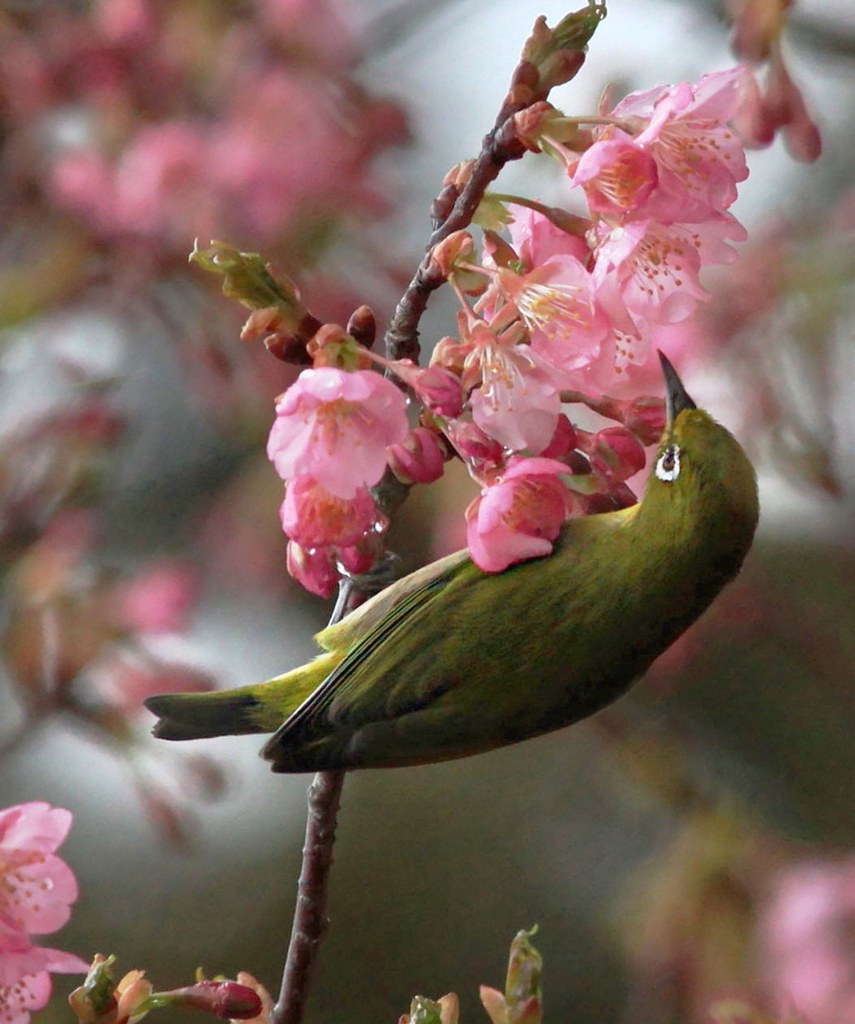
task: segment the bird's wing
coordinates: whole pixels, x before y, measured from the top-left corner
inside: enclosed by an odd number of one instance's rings
[[[331,651],[346,650],[379,627],[384,628],[386,616],[397,617],[408,614],[412,607],[450,580],[459,568],[471,564],[466,550],[460,550],[426,565],[391,584],[374,597],[365,602],[338,622],[328,626],[315,635],[315,640],[323,650]],[[415,602],[409,601],[412,594],[417,595]]]
[[[411,575],[388,588],[393,594],[382,593],[356,611],[371,605],[370,615],[361,617],[349,632],[356,634],[357,641],[319,686],[282,724],[266,746],[271,748],[290,743],[328,713],[335,701],[337,713],[351,703],[347,698],[350,691],[360,698],[353,704],[361,706],[369,719],[377,703],[363,689],[362,669],[369,657],[401,631],[418,628],[413,619],[428,612],[434,601],[441,595],[447,598],[449,586],[464,585],[483,574],[465,556],[465,552],[458,552]],[[410,694],[412,708],[434,697],[431,686],[427,683],[424,695]],[[326,641],[335,626],[323,631],[322,635]],[[337,646],[343,638],[340,632],[334,635]]]

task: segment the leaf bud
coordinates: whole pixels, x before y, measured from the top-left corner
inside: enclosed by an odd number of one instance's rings
[[[466,230],[460,230],[452,233],[438,243],[431,252],[431,262],[436,271],[446,279],[452,281],[467,294],[476,296],[482,294],[486,289],[488,282],[483,272],[472,267],[478,264],[473,238]]]
[[[538,78],[538,95],[532,99],[544,99],[549,90],[572,79],[584,63],[588,43],[606,12],[605,4],[593,2],[581,9],[566,16],[551,30],[548,26],[544,16],[540,16],[536,21],[531,35],[524,45],[521,64],[528,63],[536,69]]]
[[[352,313],[347,324],[347,333],[359,344],[369,349],[373,347],[376,337],[376,318],[373,311],[369,306],[363,304]]]
[[[542,1016],[541,999],[542,995],[541,984],[542,958],[530,940],[537,930],[536,926],[529,930],[522,930],[517,933],[511,945],[505,991],[505,999],[509,1009],[509,1018],[512,1024],[539,1024]]]

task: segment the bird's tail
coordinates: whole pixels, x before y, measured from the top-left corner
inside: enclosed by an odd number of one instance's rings
[[[156,737],[171,740],[186,740],[218,736],[273,732],[320,683],[334,666],[339,656],[325,653],[313,661],[263,683],[234,689],[201,693],[174,693],[151,696],[144,701],[145,707],[159,718],[152,731]]]

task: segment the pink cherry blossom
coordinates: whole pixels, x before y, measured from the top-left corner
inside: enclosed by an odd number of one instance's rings
[[[514,219],[508,227],[513,247],[518,254],[525,267],[531,269],[542,265],[556,256],[570,256],[584,262],[588,255],[588,248],[583,238],[569,233],[558,227],[543,214],[526,207],[512,206]]]
[[[658,183],[656,162],[651,155],[630,136],[611,126],[580,158],[572,171],[570,184],[581,186],[585,192],[589,209],[594,213],[622,218],[636,210],[649,196]]]
[[[360,487],[376,485],[386,468],[386,446],[403,441],[407,434],[406,399],[396,386],[373,371],[361,370],[349,372],[332,367],[306,369],[279,400],[268,443],[268,454],[280,476],[286,480],[298,474],[312,477],[334,495],[350,499]]]
[[[25,933],[4,930],[0,924],[0,1024],[28,1024],[31,1013],[44,1007],[50,998],[51,986],[50,973],[86,973],[88,965],[82,959],[59,950],[31,945]]]
[[[66,836],[71,822],[71,812],[38,801],[9,807],[0,812],[0,1024],[26,1024],[31,1012],[46,1005],[51,991],[49,972],[69,973],[86,972],[87,964],[74,955],[31,943],[30,934],[51,932],[62,926],[69,917],[69,905],[77,896],[76,882],[69,868],[54,852]]]
[[[568,466],[555,460],[540,458],[524,458],[512,462],[500,481],[483,490],[467,509],[467,544],[472,561],[485,572],[497,572],[516,562],[549,554],[564,520],[569,501],[569,493],[557,474],[568,473]]]
[[[300,474],[289,480],[280,512],[281,522],[285,533],[304,548],[310,549],[325,546],[350,546],[371,530],[378,517],[376,506],[366,487],[360,487],[348,499],[335,495],[309,476]]]
[[[335,564],[335,553],[325,548],[305,549],[294,541],[289,541],[286,550],[286,563],[288,573],[309,592],[321,597],[328,597],[335,591],[340,575]]]
[[[681,83],[629,95],[614,108],[610,115],[637,128],[635,142],[650,152],[657,165],[660,190],[679,199],[687,197],[704,207],[719,211],[727,209],[736,198],[736,183],[745,179],[748,175],[741,139],[728,123],[738,109],[746,73],[744,67],[737,67],[703,76],[697,84]]]
[[[71,870],[54,852],[65,838],[71,823],[71,812],[40,802],[32,802],[11,807],[0,812],[0,923],[27,933],[44,934],[55,931],[67,922],[70,915],[69,905],[77,898],[77,885]]]
[[[514,303],[529,329],[531,348],[554,366],[566,370],[578,369],[598,356],[601,343],[608,336],[610,324],[597,300],[595,279],[577,258],[569,255],[556,256],[525,274],[516,274],[510,270],[499,270],[498,279],[500,286],[510,301]]]
[[[401,444],[390,446],[388,450],[389,464],[398,479],[405,483],[430,483],[438,479],[443,473],[447,452],[441,448],[436,433],[420,426],[414,429]]]
[[[481,323],[476,323],[470,333],[473,349],[467,358],[463,381],[472,376],[481,379],[472,391],[470,398],[473,420],[484,432],[505,447],[515,451],[528,450],[536,455],[545,448],[553,436],[561,404],[558,385],[548,367],[529,346],[505,343]]]
[[[760,923],[760,948],[770,989],[787,1010],[794,1009],[812,1024],[837,1024],[855,1019],[855,947],[852,942],[851,924],[855,916],[855,858],[836,861],[815,861],[795,865],[779,873],[774,880],[771,897]]]
[[[597,259],[594,274],[598,287],[597,295],[616,325],[623,329],[624,310],[637,324],[639,319],[647,323],[668,324],[684,320],[694,312],[699,302],[710,296],[700,283],[699,274],[702,266],[711,263],[731,262],[737,255],[727,242],[744,240],[745,230],[729,215],[715,214],[701,224],[664,224],[654,220],[633,222],[612,230],[603,237],[597,249]]]

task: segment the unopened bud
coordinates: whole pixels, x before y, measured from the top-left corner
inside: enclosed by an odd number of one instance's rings
[[[286,564],[288,573],[308,591],[324,598],[331,596],[334,592],[340,576],[333,562],[332,554],[324,548],[305,549],[290,539],[286,548]]]
[[[262,1010],[262,1002],[257,992],[247,986],[231,980],[210,980],[204,979],[184,988],[173,990],[168,993],[160,993],[161,998],[167,998],[172,1005],[188,1006],[207,1011],[222,1019],[250,1019],[259,1015]]]
[[[72,991],[68,998],[69,1006],[80,1024],[106,1024],[117,1019],[117,1002],[115,998],[111,967],[115,960],[113,955],[107,958],[96,953],[83,984]]]
[[[350,316],[347,326],[347,333],[357,342],[367,348],[371,349],[376,339],[376,318],[370,307],[366,305],[361,305]]]
[[[402,1016],[399,1020],[399,1024],[442,1024],[441,1007],[440,1003],[423,996],[415,996],[412,1001],[409,1014]]]
[[[740,60],[759,63],[769,59],[773,44],[779,37],[783,28],[784,12],[792,0],[731,0],[727,5],[733,24],[730,43],[732,50]]]
[[[530,36],[523,48],[522,61],[531,64],[537,70],[539,99],[543,99],[553,87],[563,84],[573,78],[584,62],[588,43],[606,12],[605,3],[590,3],[583,8],[566,16],[552,30],[548,27],[544,15],[538,18]]]
[[[521,930],[515,937],[511,945],[505,991],[505,998],[509,1011],[509,1017],[513,1024],[540,1024],[542,1014],[541,997],[541,980],[542,958],[529,939],[537,932],[535,927],[530,930]]]
[[[510,1024],[507,1002],[501,992],[489,986],[481,985],[479,991],[479,995],[482,1005],[493,1024]]]
[[[368,354],[362,346],[338,324],[331,323],[321,325],[314,335],[308,346],[308,352],[315,367],[329,366],[348,371],[366,368],[369,364]]]
[[[472,268],[477,262],[473,238],[467,231],[460,230],[450,234],[436,245],[431,252],[431,261],[433,265],[444,278],[454,281],[466,294],[479,295],[483,293],[488,283],[486,276],[481,272]]]
[[[430,483],[442,476],[446,454],[434,433],[420,426],[413,429],[402,443],[387,446],[387,458],[390,469],[401,482],[406,484],[419,483]]]
[[[544,458],[560,458],[576,446],[576,430],[565,414],[561,413],[558,417],[553,436],[546,448],[539,454]]]

